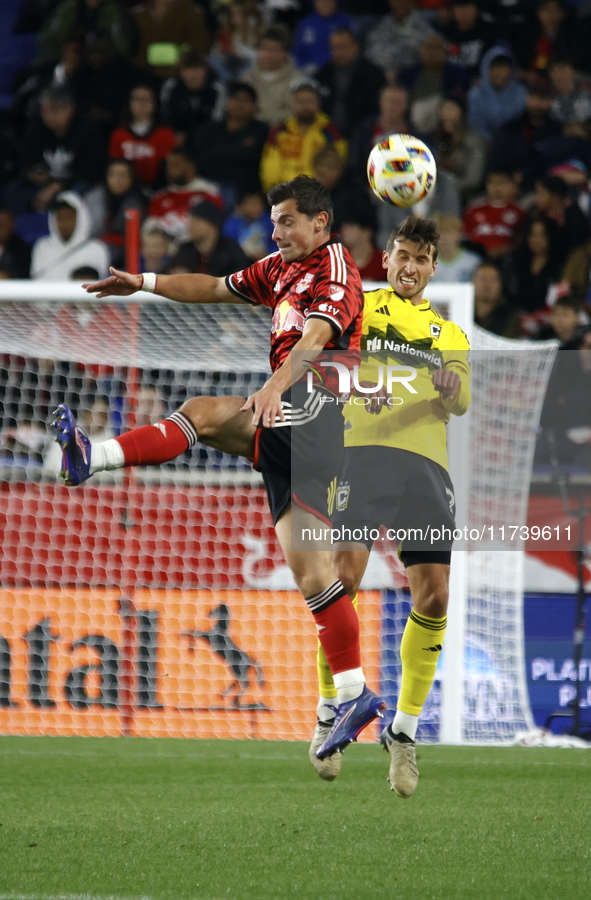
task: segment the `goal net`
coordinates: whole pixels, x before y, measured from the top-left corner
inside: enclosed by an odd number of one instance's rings
[[[162,467],[102,473],[75,490],[64,489],[55,478],[61,456],[47,426],[57,403],[68,402],[94,441],[107,439],[132,426],[161,420],[192,395],[251,394],[268,376],[268,310],[243,306],[188,307],[148,295],[117,303],[85,297],[77,285],[6,282],[0,288],[1,419],[0,424],[0,732],[22,733],[302,739],[312,731],[316,706],[315,629],[277,545],[260,478],[245,461],[199,446]],[[422,739],[468,742],[506,741],[531,724],[523,666],[521,548],[493,541],[467,545],[454,554],[450,627],[441,672],[423,715]],[[555,348],[502,341],[477,331],[473,336],[474,396],[472,411],[449,435],[460,519],[473,526],[524,522],[534,433]],[[395,703],[399,673],[398,644],[410,602],[394,547],[372,555],[360,598],[363,661],[368,681]],[[470,328],[471,308],[467,286],[445,286],[429,291],[443,314]]]

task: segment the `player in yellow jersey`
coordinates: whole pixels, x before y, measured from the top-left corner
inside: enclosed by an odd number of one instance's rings
[[[455,500],[448,469],[446,427],[450,414],[463,415],[470,405],[469,342],[464,332],[454,323],[444,320],[422,296],[436,268],[438,233],[434,220],[409,216],[389,238],[383,260],[390,288],[366,293],[357,394],[345,406],[345,464],[337,492],[333,527],[340,542],[337,557],[339,575],[351,598],[356,595],[380,526],[396,531],[400,556],[406,569],[413,604],[401,642],[402,678],[394,721],[382,733],[381,741],[390,754],[389,777],[392,789],[403,798],[412,795],[418,781],[415,740],[419,716],[434,678],[445,632]],[[318,660],[320,691],[317,726],[310,749],[310,758],[318,774],[329,781],[339,775],[342,753],[319,759],[316,753],[330,732],[336,694],[329,669],[320,650]],[[446,534],[446,540],[431,541],[436,534]]]

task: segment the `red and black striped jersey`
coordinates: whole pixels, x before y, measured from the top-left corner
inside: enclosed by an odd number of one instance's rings
[[[348,251],[342,244],[338,236],[332,235],[329,240],[303,260],[285,263],[277,251],[243,270],[226,277],[226,284],[229,290],[241,299],[256,305],[266,305],[273,310],[270,359],[271,368],[274,372],[284,361],[301,336],[308,318],[319,318],[329,321],[333,326],[336,336],[326,346],[316,362],[328,360],[346,365],[350,369],[359,362],[364,298],[360,275]],[[327,388],[338,394],[336,371],[330,367],[325,369]]]

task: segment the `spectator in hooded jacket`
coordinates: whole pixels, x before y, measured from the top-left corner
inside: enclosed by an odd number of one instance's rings
[[[520,116],[526,108],[526,89],[517,81],[517,70],[513,56],[503,47],[494,47],[484,55],[480,68],[480,81],[468,92],[468,124],[488,141],[504,125]]]
[[[98,273],[100,278],[106,277],[110,261],[107,247],[101,241],[91,238],[91,221],[87,204],[74,192],[63,192],[57,196],[56,201],[49,215],[49,224],[50,234],[37,240],[33,247],[31,266],[31,276],[36,279],[51,280],[68,280],[76,269],[85,266],[93,267]]]

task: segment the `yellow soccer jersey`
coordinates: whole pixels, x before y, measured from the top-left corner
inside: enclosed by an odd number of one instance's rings
[[[465,333],[455,323],[445,320],[425,301],[418,305],[401,298],[390,288],[365,293],[364,315],[358,383],[366,381],[389,386],[390,399],[384,402],[380,415],[372,415],[365,409],[363,395],[355,394],[345,406],[345,445],[350,447],[378,445],[404,449],[424,456],[448,469],[446,425],[451,413],[462,416],[470,405],[470,380],[469,343]],[[461,389],[454,399],[443,399],[431,381],[432,373],[443,367],[456,371],[461,377]]]

